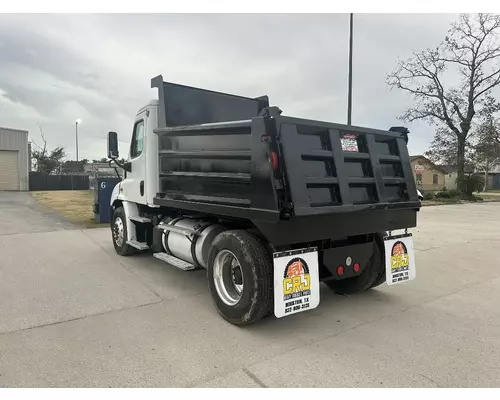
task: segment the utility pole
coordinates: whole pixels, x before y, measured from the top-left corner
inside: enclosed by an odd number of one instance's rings
[[[489,167],[488,156],[486,156],[485,165],[484,182],[484,186],[483,191],[486,192],[488,188],[488,173]]]
[[[76,148],[76,159],[77,163],[79,161],[78,148],[78,125],[80,121],[80,119],[77,119],[75,125],[75,130]]]
[[[349,28],[350,26],[349,41],[349,65],[348,88],[348,98],[347,119],[347,124],[351,126],[352,104],[352,74],[353,40],[353,13],[350,13],[350,21]]]

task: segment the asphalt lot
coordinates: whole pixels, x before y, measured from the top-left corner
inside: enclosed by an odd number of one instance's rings
[[[500,387],[500,245],[500,203],[458,205],[427,207],[420,212],[418,228],[414,229],[417,267],[417,280],[401,285],[381,288],[355,296],[338,296],[323,288],[320,306],[316,310],[281,319],[269,318],[251,327],[237,328],[222,320],[212,305],[203,271],[183,272],[145,254],[124,259],[115,254],[108,229],[79,230],[37,209],[27,193],[0,193],[0,387],[172,387],[260,387],[320,386],[327,387]]]

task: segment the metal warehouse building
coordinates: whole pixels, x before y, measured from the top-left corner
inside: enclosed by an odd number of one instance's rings
[[[21,130],[0,127],[0,191],[7,190],[20,191],[29,190],[29,167],[30,157],[28,147],[28,132]]]

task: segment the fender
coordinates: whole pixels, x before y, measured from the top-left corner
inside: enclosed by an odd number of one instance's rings
[[[123,194],[120,190],[121,186],[121,182],[118,182],[113,189],[110,200],[110,206],[111,208],[116,200],[126,201],[126,200]]]
[[[126,197],[121,190],[121,182],[119,182],[114,188],[111,195],[110,202],[110,215],[112,216],[116,206],[117,201],[121,203],[125,212],[128,237],[126,239],[127,241],[132,240],[136,240],[136,230],[135,225],[130,219],[131,216],[139,216],[139,211],[137,206],[135,203],[127,201]],[[110,218],[110,223],[112,227],[114,222],[112,218]]]

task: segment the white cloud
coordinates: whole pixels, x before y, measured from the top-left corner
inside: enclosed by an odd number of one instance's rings
[[[97,15],[0,15],[0,84],[0,124],[27,129],[35,135],[41,122],[50,146],[63,145],[74,154],[74,122],[77,117],[84,120],[80,127],[80,158],[99,158],[105,155],[107,130],[119,131],[122,155],[126,155],[135,112],[156,93],[150,89],[150,79],[160,73],[169,81],[250,96],[269,95],[272,104],[279,106],[288,115],[345,123],[346,116],[348,15],[344,14],[272,15],[187,15],[179,14],[139,15]],[[437,45],[443,38],[455,15],[443,14],[355,14],[353,124],[385,129],[402,123],[397,120],[411,100],[402,93],[388,90],[384,76],[394,68],[398,56],[405,57],[415,50]],[[425,150],[434,132],[425,123],[411,124],[410,152],[419,154]]]

